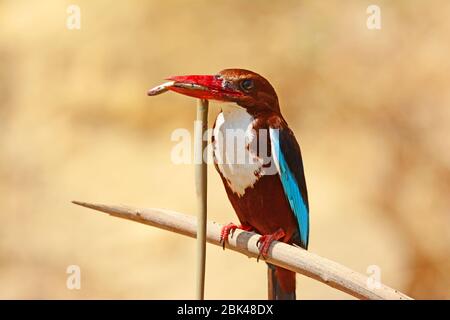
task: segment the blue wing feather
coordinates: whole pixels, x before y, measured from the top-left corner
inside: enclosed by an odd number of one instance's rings
[[[292,210],[297,220],[299,229],[301,246],[307,250],[309,237],[309,207],[300,148],[292,132],[288,128],[280,129],[274,129],[270,128],[270,135],[272,146],[272,151],[278,169],[284,192]]]

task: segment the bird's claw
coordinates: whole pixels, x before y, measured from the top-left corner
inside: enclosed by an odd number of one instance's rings
[[[237,225],[233,223],[229,223],[229,224],[223,227],[221,231],[220,240],[221,245],[222,243],[223,250],[225,250],[225,245],[227,240],[228,241],[229,236],[233,237],[234,234],[236,229],[241,229],[246,231],[250,231],[254,229],[253,228],[249,226],[242,226],[244,225],[237,226]]]
[[[256,244],[259,250],[259,253],[257,258],[257,262],[259,262],[260,257],[262,256],[264,260],[266,260],[268,256],[270,246],[272,242],[277,241],[281,239],[285,236],[285,234],[284,230],[280,228],[275,233],[267,235],[262,235],[258,240]]]
[[[227,240],[230,235],[230,233],[232,237],[236,228],[237,230],[238,226],[233,223],[229,223],[229,224],[223,227],[221,231],[220,242],[222,245],[224,251],[225,249],[225,245]]]

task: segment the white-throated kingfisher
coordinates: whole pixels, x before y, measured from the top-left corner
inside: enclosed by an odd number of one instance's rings
[[[295,245],[307,249],[309,236],[309,211],[308,198],[300,147],[293,133],[282,116],[276,92],[270,83],[260,75],[251,71],[240,69],[226,69],[215,75],[201,75],[177,76],[169,78],[170,82],[164,88],[186,95],[202,99],[220,101],[222,109],[216,119],[213,129],[212,143],[215,166],[222,179],[229,199],[240,221],[240,226],[231,223],[222,229],[221,239],[224,245],[233,229],[254,230],[262,235],[259,241],[260,256],[266,257],[271,243],[276,240]],[[294,272],[269,264],[268,272],[269,292],[269,299],[295,299],[296,282]]]

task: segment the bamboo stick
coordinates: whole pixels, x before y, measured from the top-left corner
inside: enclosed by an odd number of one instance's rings
[[[270,248],[267,262],[307,276],[360,299],[410,300],[411,298],[404,294],[383,284],[379,286],[368,286],[368,277],[335,262],[305,250],[280,242],[274,242]],[[195,217],[172,211],[160,209],[139,209],[127,206],[114,206],[74,201],[75,204],[107,213],[113,216],[134,221],[195,238],[197,230],[197,223]],[[256,259],[259,252],[256,243],[261,235],[237,229],[227,243],[227,248]],[[213,222],[208,222],[206,238],[209,243],[220,246],[220,232],[223,225]]]
[[[207,165],[203,158],[203,152],[207,146],[207,142],[203,139],[205,131],[207,130],[208,100],[199,99],[197,105],[197,112],[195,136],[195,177],[196,185],[197,207],[197,256],[196,279],[196,296],[197,300],[203,300],[204,298],[206,256],[206,237],[207,215]]]

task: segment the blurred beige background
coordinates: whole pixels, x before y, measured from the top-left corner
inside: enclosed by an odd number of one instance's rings
[[[195,240],[89,211],[71,204],[71,200],[168,208],[195,215],[192,165],[174,165],[170,159],[172,130],[185,127],[192,131],[195,108],[193,99],[171,93],[153,98],[146,97],[146,90],[172,74],[213,73],[228,67],[249,68],[267,77],[277,90],[284,114],[301,143],[309,190],[312,222],[310,250],[364,273],[371,264],[381,267],[382,281],[416,298],[450,298],[450,141],[449,137],[450,113],[450,1],[444,1],[154,1],[41,1],[10,0],[0,2],[0,298],[127,298],[148,299],[194,298]],[[208,245],[206,298],[215,299],[266,298],[266,266],[238,254]],[[237,221],[213,166],[209,168],[209,218],[222,223]],[[298,299],[351,299],[348,295],[298,275]],[[368,30],[366,7],[372,3],[381,6],[382,30]],[[81,267],[81,290],[66,289],[66,267],[73,264]],[[67,8],[72,3],[81,7],[81,30],[66,29]],[[211,108],[211,121],[219,109]]]

